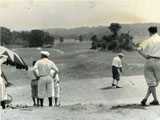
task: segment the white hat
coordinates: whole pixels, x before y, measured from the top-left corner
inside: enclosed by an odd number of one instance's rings
[[[119,53],[118,55],[123,57],[124,55],[125,54]]]
[[[42,54],[48,57],[50,54],[49,52],[45,51],[41,51],[41,55]]]

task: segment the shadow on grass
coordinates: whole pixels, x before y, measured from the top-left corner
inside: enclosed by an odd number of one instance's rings
[[[147,106],[143,106],[140,104],[124,104],[126,105],[121,105],[113,106],[109,109],[115,110],[120,109],[139,109],[146,110],[146,108],[148,105]]]
[[[100,90],[105,90],[116,89],[120,89],[113,86],[109,86],[109,87],[100,88]],[[122,88],[121,86],[120,88]]]

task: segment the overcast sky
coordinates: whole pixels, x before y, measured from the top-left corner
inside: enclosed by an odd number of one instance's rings
[[[26,30],[44,28],[71,28],[85,26],[89,26],[108,25],[113,22],[126,23],[137,23],[156,22],[160,22],[160,0],[106,0],[102,1],[102,0],[97,1],[93,0],[82,0],[84,1],[76,0],[69,1],[53,0],[24,0],[18,1],[0,0],[0,25],[7,27],[13,30]]]

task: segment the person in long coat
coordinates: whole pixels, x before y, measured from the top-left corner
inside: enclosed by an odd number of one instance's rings
[[[8,56],[2,55],[0,55],[0,99],[2,108],[5,109],[5,100],[7,100],[7,92],[6,91],[4,79],[2,77],[2,72],[1,65],[7,60]]]

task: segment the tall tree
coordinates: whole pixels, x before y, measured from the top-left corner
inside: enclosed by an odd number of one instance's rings
[[[118,23],[111,23],[110,27],[109,28],[110,30],[113,34],[115,39],[117,39],[118,35],[118,31],[121,29],[121,25]]]
[[[31,36],[29,40],[29,46],[32,47],[42,47],[44,43],[44,32],[41,30],[32,30],[31,32]]]
[[[59,36],[60,43],[64,42],[64,38],[61,36]]]
[[[10,44],[11,40],[11,34],[10,29],[3,27],[1,27],[1,45],[6,44]]]
[[[49,47],[53,46],[55,39],[54,37],[49,34],[50,33],[45,32],[44,35],[44,44],[51,46]]]
[[[79,37],[79,41],[82,42],[83,40],[83,36],[81,34]]]

